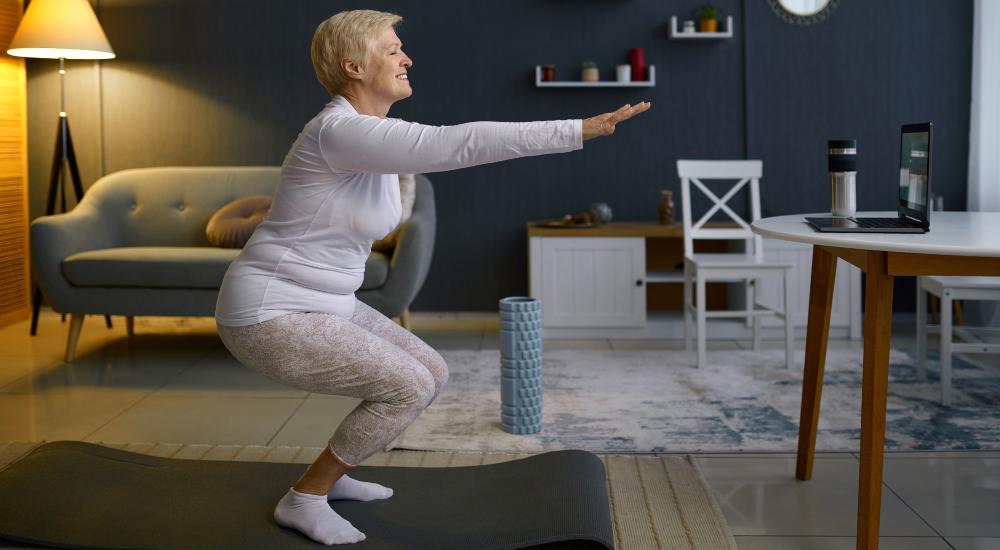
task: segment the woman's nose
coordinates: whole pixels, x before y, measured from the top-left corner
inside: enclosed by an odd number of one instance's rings
[[[404,53],[404,61],[403,59],[402,64],[405,68],[409,68],[412,67],[413,63],[411,59],[407,56],[406,57]]]

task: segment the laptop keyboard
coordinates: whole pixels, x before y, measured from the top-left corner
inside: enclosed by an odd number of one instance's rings
[[[902,222],[897,218],[851,218],[852,221],[856,223],[859,227],[866,228],[888,228],[905,226],[906,224]]]

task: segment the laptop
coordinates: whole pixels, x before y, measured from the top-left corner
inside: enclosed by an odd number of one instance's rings
[[[901,129],[900,163],[898,193],[898,216],[893,218],[849,217],[807,217],[806,221],[815,229],[822,232],[895,233],[924,233],[929,231],[929,201],[931,170],[931,143],[932,123],[924,123],[903,125]]]

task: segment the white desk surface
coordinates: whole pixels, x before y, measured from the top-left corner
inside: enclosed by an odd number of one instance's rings
[[[931,212],[929,232],[921,234],[861,233],[823,233],[816,231],[806,223],[804,217],[829,216],[829,213],[789,215],[760,219],[752,224],[753,231],[765,237],[833,247],[884,251],[965,256],[1000,257],[1000,212]],[[855,217],[897,217],[897,212],[859,212]]]

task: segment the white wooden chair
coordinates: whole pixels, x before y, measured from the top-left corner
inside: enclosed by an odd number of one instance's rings
[[[760,349],[760,318],[767,315],[784,319],[785,335],[786,368],[794,366],[794,328],[792,319],[796,310],[793,292],[793,263],[764,260],[762,237],[751,232],[750,223],[760,218],[759,180],[762,174],[762,162],[758,160],[732,161],[711,161],[677,160],[677,169],[681,181],[684,234],[684,294],[685,346],[688,351],[692,346],[692,315],[696,319],[697,363],[699,368],[706,363],[706,318],[753,318],[753,350]],[[747,310],[706,310],[706,283],[710,282],[743,282],[749,286]],[[783,278],[783,309],[777,309],[757,303],[757,280],[768,277]],[[699,239],[744,240],[745,253],[694,253],[694,241]],[[728,206],[727,202],[749,183],[752,215],[749,222]],[[697,221],[693,221],[691,209],[691,188],[692,184],[714,203]],[[720,197],[703,183],[703,179],[737,180],[736,184]],[[707,222],[720,210],[729,216],[739,226],[734,228],[706,227]]]
[[[953,300],[987,300],[1000,301],[1000,277],[944,276],[922,276],[917,278],[916,322],[917,326],[917,376],[920,381],[926,380],[926,355],[928,326],[926,317],[927,293],[933,294],[940,299],[940,359],[941,403],[946,406],[951,405],[952,353],[1000,353],[1000,345],[977,341],[976,332],[990,332],[990,329],[977,329],[970,327],[954,327],[952,321],[952,310]],[[955,340],[955,334],[962,336],[962,341]],[[996,329],[991,332],[996,335]]]

